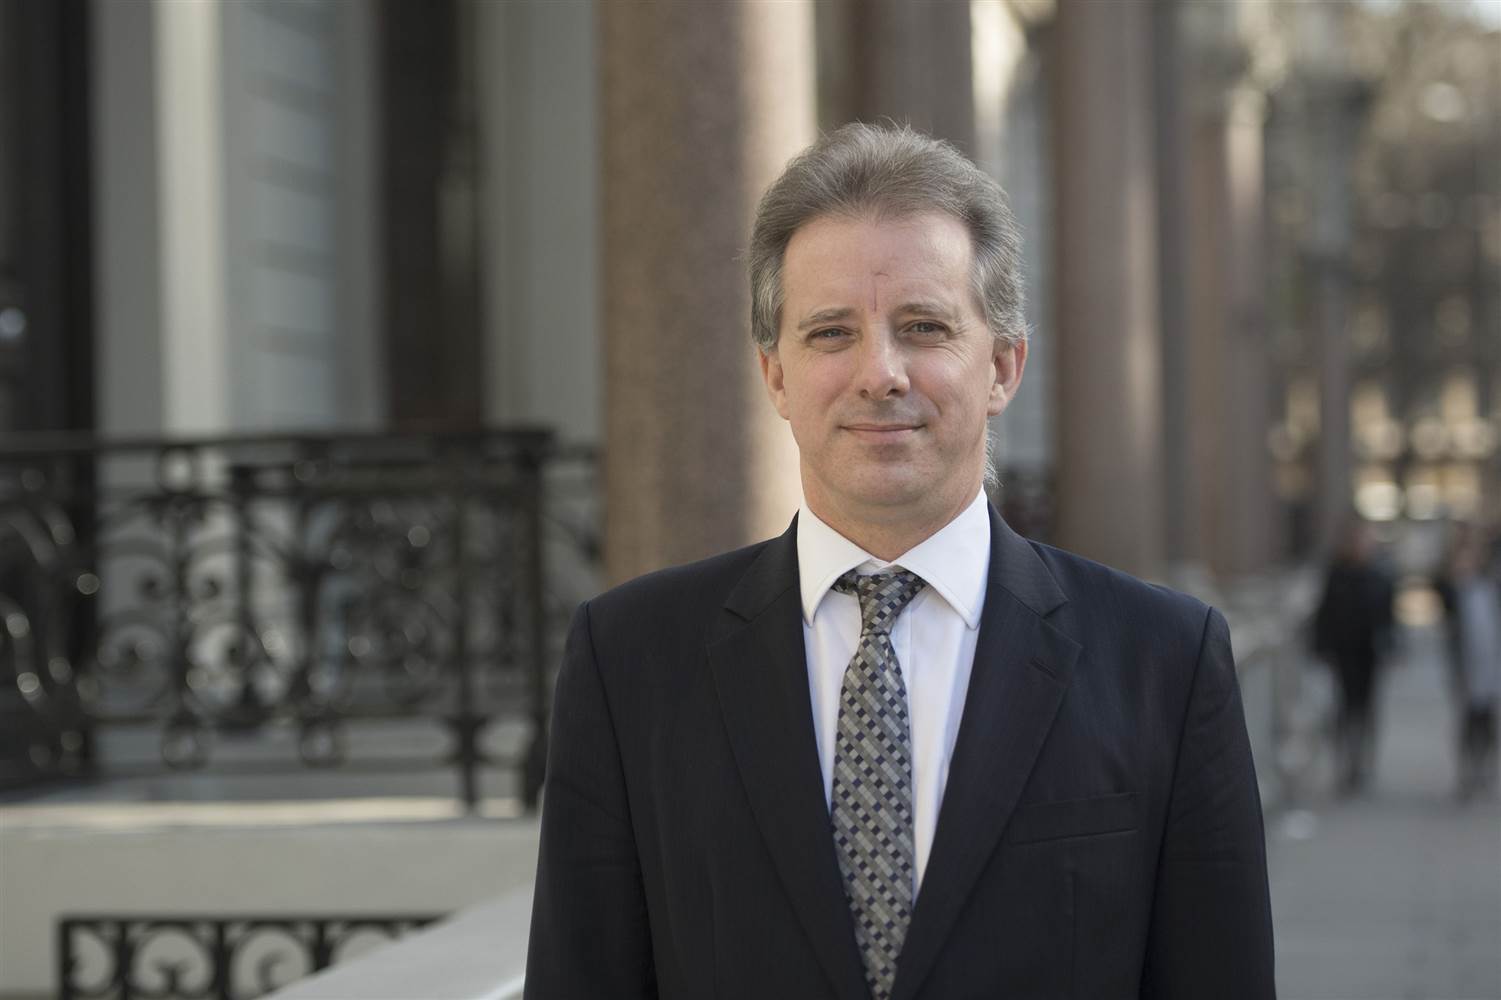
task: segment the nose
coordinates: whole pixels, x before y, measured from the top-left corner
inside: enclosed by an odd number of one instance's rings
[[[860,349],[858,380],[861,396],[878,400],[906,394],[910,386],[900,345],[888,331],[876,330],[863,338]]]

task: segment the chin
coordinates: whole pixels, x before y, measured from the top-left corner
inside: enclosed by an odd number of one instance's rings
[[[909,471],[898,475],[876,473],[851,486],[845,493],[852,500],[869,508],[910,508],[922,506],[924,500],[931,495],[931,482]]]

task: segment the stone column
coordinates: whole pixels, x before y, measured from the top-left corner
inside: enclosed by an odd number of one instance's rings
[[[784,530],[799,501],[797,459],[790,432],[766,400],[749,334],[749,297],[743,257],[755,202],[790,157],[815,137],[812,5],[799,3],[599,3],[601,68],[603,255],[605,559],[611,582],[739,545]]]
[[[910,0],[834,0],[818,4],[821,42],[818,71],[823,99],[822,126],[830,128],[851,120],[873,122],[888,118],[951,142],[970,155],[975,153],[975,110],[971,56],[971,15],[969,2],[914,2]]]
[[[1191,225],[1183,281],[1188,297],[1189,490],[1186,507],[1187,535],[1195,544],[1188,556],[1223,576],[1263,569],[1275,556],[1270,460],[1266,444],[1269,417],[1269,362],[1262,276],[1262,95],[1243,85],[1231,84],[1194,109],[1187,195]]]
[[[1264,97],[1249,81],[1251,51],[1237,35],[1232,5],[1191,7],[1187,65],[1188,92],[1194,95],[1186,111],[1185,168],[1181,191],[1184,249],[1178,273],[1164,276],[1164,295],[1180,295],[1186,319],[1178,348],[1183,385],[1168,388],[1188,401],[1177,436],[1184,446],[1181,502],[1173,526],[1184,546],[1174,554],[1181,567],[1206,567],[1222,578],[1265,569],[1276,556],[1270,459],[1265,439],[1269,425],[1269,360],[1264,299],[1262,214]]]
[[[1138,575],[1154,576],[1161,571],[1164,547],[1162,471],[1161,348],[1158,327],[1156,218],[1154,168],[1150,4],[1061,0],[1054,30],[1055,75],[1054,160],[1056,167],[1056,271],[1059,539],[1063,546]]]
[[[585,3],[498,3],[470,0],[474,4],[479,60],[480,173],[483,196],[481,300],[485,351],[487,420],[500,425],[539,424],[553,428],[564,441],[599,445],[603,431],[602,348],[599,307],[600,171],[599,89],[595,8]]]
[[[1184,398],[1183,425],[1173,428],[1182,451],[1178,458],[1184,473],[1180,484],[1183,489],[1170,531],[1176,532],[1184,545],[1176,554],[1180,573],[1215,568],[1215,539],[1228,489],[1223,475],[1241,456],[1223,454],[1230,372],[1227,361],[1227,341],[1230,331],[1228,284],[1232,267],[1228,243],[1230,232],[1225,186],[1226,177],[1223,86],[1200,66],[1193,83],[1206,89],[1196,91],[1187,114],[1183,185],[1176,197],[1183,204],[1184,250],[1180,271],[1170,277],[1184,305],[1184,328],[1177,348],[1179,383],[1168,390]]]
[[[1353,236],[1353,157],[1372,91],[1350,59],[1345,33],[1344,10],[1337,4],[1296,5],[1291,60],[1303,103],[1301,123],[1310,146],[1312,218],[1304,252],[1314,274],[1312,293],[1319,395],[1319,418],[1315,475],[1315,539],[1323,551],[1330,551],[1353,508],[1350,408],[1352,361],[1349,340],[1351,281],[1349,266]]]
[[[1221,450],[1234,458],[1225,470],[1226,491],[1212,561],[1218,571],[1233,575],[1267,570],[1279,560],[1283,551],[1281,521],[1273,486],[1273,468],[1267,440],[1272,421],[1272,362],[1266,292],[1266,255],[1264,154],[1266,96],[1252,85],[1240,84],[1228,94],[1224,136],[1229,270],[1226,283],[1227,300],[1226,389],[1229,411]]]
[[[232,427],[234,389],[229,368],[227,253],[225,183],[224,78],[221,65],[224,9],[214,4],[189,3],[154,5],[155,27],[158,181],[161,270],[165,278],[161,293],[162,430],[179,433],[221,433]]]
[[[157,11],[143,4],[121,4],[96,0],[90,9],[95,37],[111,42],[93,46],[91,60],[94,142],[93,176],[95,336],[96,360],[94,389],[98,431],[107,436],[157,435],[168,428],[170,386],[164,362],[164,283],[162,163],[168,153],[157,143],[158,117],[164,110],[156,80],[159,48]]]
[[[1314,221],[1308,256],[1316,272],[1314,295],[1319,389],[1319,431],[1316,463],[1316,538],[1325,553],[1332,550],[1353,509],[1353,476],[1350,410],[1352,363],[1349,335],[1351,285],[1348,265],[1352,236],[1351,164],[1365,92],[1351,79],[1324,78],[1311,85],[1310,134],[1315,149]]]
[[[1162,376],[1164,554],[1170,583],[1187,589],[1202,572],[1202,543],[1195,518],[1188,516],[1195,483],[1195,470],[1191,460],[1188,287],[1183,275],[1191,259],[1188,210],[1184,204],[1185,178],[1189,161],[1187,99],[1182,51],[1191,41],[1183,38],[1185,14],[1180,0],[1158,0],[1152,4],[1157,215],[1158,223],[1158,281]]]

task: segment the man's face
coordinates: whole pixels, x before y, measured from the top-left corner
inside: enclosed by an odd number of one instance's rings
[[[971,280],[972,244],[965,224],[947,214],[928,213],[896,218],[820,216],[797,230],[785,251],[782,274],[784,301],[777,345],[760,360],[773,405],[789,423],[800,450],[803,487],[811,508],[826,519],[889,524],[951,517],[974,497],[983,477],[987,417],[1002,412],[1020,382],[1026,347],[997,341],[987,327]]]

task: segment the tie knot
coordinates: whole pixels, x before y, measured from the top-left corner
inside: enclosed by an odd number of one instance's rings
[[[903,569],[862,576],[851,569],[836,580],[832,587],[838,592],[855,595],[860,603],[862,619],[862,632],[888,634],[896,618],[905,607],[925,587],[925,582],[915,574]]]

